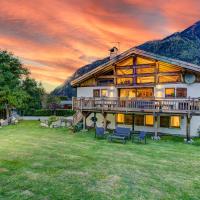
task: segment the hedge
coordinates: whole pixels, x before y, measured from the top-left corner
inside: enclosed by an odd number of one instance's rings
[[[58,109],[54,110],[46,109],[42,109],[38,110],[32,110],[24,111],[23,114],[25,116],[50,116],[54,115],[59,116],[72,116],[75,112],[69,109]]]

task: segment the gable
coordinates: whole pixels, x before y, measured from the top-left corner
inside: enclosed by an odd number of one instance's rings
[[[81,86],[84,81],[88,81],[92,79],[96,85],[99,77],[100,77],[105,79],[109,77],[106,77],[106,73],[113,70],[117,75],[126,75],[127,82],[130,82],[132,85],[132,80],[127,76],[135,73],[146,74],[151,73],[149,74],[155,73],[155,69],[156,70],[161,73],[173,73],[178,72],[176,73],[182,72],[187,70],[195,72],[199,74],[200,70],[199,66],[168,58],[152,54],[136,49],[132,49],[132,51],[130,50],[121,54],[121,55],[117,56],[111,60],[104,64],[78,78],[72,82],[72,86]],[[138,82],[150,82],[154,81],[154,77],[146,78],[138,78]],[[111,79],[112,79],[119,83],[120,81],[116,79],[111,73],[110,75],[110,82],[112,82]],[[174,77],[179,81],[182,77]]]

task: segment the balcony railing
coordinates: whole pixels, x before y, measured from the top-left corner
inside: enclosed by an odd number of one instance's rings
[[[95,98],[91,97],[93,98],[73,98],[73,110],[91,111],[95,111],[100,112],[98,111],[107,112],[125,112],[129,113],[134,112],[158,112],[169,113],[167,112],[176,113],[193,113],[200,114],[200,99],[196,98],[188,99],[150,99],[128,98]]]

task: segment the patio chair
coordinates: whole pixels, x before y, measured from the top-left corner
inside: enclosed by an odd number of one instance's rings
[[[105,131],[103,127],[96,127],[95,134],[95,138],[105,138],[106,136]]]
[[[146,145],[146,132],[144,131],[139,131],[141,132],[137,135],[133,135],[132,137],[132,141],[133,143],[136,139],[137,141],[138,142],[142,142],[143,140]]]

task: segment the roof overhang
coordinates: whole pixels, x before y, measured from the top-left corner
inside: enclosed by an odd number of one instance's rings
[[[71,82],[71,85],[75,87],[76,86],[81,82],[89,78],[94,76],[100,72],[103,71],[114,64],[123,60],[131,56],[138,55],[153,59],[155,60],[164,62],[178,66],[191,70],[198,72],[200,72],[200,66],[182,61],[174,59],[169,58],[164,56],[162,56],[144,51],[136,48],[132,48],[128,50],[113,58],[107,62],[101,65],[87,73],[77,78]]]

